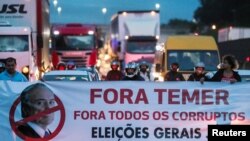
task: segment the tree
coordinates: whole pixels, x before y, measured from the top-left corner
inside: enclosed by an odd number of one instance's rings
[[[200,2],[201,6],[195,11],[194,16],[199,26],[211,26],[212,24],[216,24],[218,28],[222,27],[229,26],[246,26],[250,27],[250,20],[249,16],[250,12],[250,1],[248,0],[200,0]]]
[[[195,30],[195,24],[192,22],[187,20],[179,19],[170,19],[168,25],[169,26],[171,27],[182,28],[188,29],[191,33],[192,32]]]

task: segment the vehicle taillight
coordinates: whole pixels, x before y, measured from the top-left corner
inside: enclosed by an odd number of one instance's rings
[[[29,73],[30,69],[29,71],[29,66],[24,66],[22,69],[22,73],[28,80],[29,78]]]
[[[246,57],[246,61],[249,62],[250,62],[250,57]]]
[[[66,67],[62,65],[60,66],[58,66],[58,70],[66,70]]]
[[[67,68],[66,64],[64,62],[60,62],[59,64],[58,62],[56,69],[59,70],[66,70]]]

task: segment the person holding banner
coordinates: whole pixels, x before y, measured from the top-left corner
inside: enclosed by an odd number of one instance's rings
[[[239,73],[233,70],[236,70],[238,67],[238,63],[234,56],[230,55],[226,55],[222,57],[222,62],[219,66],[219,69],[211,79],[211,81],[226,82],[233,83],[237,82],[241,82],[241,78],[239,74],[237,74]]]
[[[117,60],[113,60],[111,63],[111,69],[107,74],[106,81],[118,81],[122,79],[123,77],[123,75],[121,71],[117,69],[119,68],[119,62]]]
[[[185,79],[182,74],[183,73],[178,72],[179,70],[179,64],[177,62],[173,62],[175,63],[172,63],[170,67],[171,69],[169,72],[168,71],[164,77],[164,81],[185,81]]]
[[[203,62],[198,62],[195,66],[194,70],[194,74],[193,72],[189,77],[187,81],[199,81],[203,84],[204,81],[208,81],[209,79],[206,75],[205,70],[205,66]]]
[[[125,69],[125,77],[121,80],[136,81],[145,81],[144,78],[141,77],[138,73],[138,65],[134,62],[128,62],[130,63],[126,64]]]
[[[152,76],[150,74],[150,68],[149,64],[145,61],[141,61],[139,67],[139,71],[140,69],[139,74],[140,76],[146,80],[144,81],[152,81]]]
[[[49,129],[48,130],[48,125],[52,123],[54,119],[54,113],[39,115],[38,114],[47,110],[55,106],[55,96],[53,92],[45,85],[41,83],[36,83],[29,86],[23,90],[20,97],[21,101],[21,112],[24,122],[26,118],[33,118],[34,120],[29,121],[25,122],[17,127],[18,132],[24,136],[26,137],[35,138],[44,138],[50,135],[51,133]]]

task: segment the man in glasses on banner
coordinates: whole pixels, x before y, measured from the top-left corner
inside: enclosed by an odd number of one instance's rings
[[[31,85],[24,89],[20,96],[21,98],[21,112],[23,119],[27,118],[31,116],[35,116],[39,113],[49,109],[55,106],[55,96],[53,92],[45,85],[41,83],[37,83]],[[54,119],[54,113],[49,113],[49,114],[36,117],[35,119],[29,122],[27,122],[18,126],[17,128],[20,133],[26,137],[35,138],[44,138],[50,135],[51,133],[49,129],[48,130],[48,125],[52,123]]]

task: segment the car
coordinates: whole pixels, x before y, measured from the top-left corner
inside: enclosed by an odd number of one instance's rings
[[[76,68],[76,70],[83,71],[87,71],[91,73],[92,80],[95,81],[101,81],[101,77],[100,77],[99,73],[96,68],[92,67],[79,67],[81,68]]]
[[[242,82],[250,82],[250,70],[244,70],[238,69],[240,70],[236,70],[239,74],[241,76]]]
[[[41,80],[44,81],[93,81],[91,75],[91,73],[87,71],[71,70],[55,70],[45,73]]]

